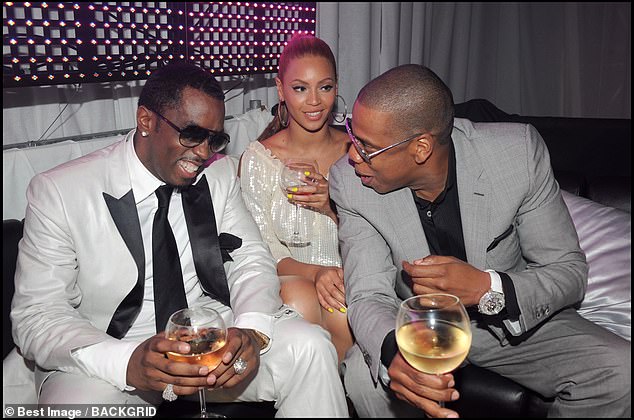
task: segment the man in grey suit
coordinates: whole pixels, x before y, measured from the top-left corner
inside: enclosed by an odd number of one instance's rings
[[[548,416],[585,417],[601,416],[622,417],[631,415],[630,391],[629,342],[580,317],[571,306],[583,299],[587,281],[587,266],[574,227],[553,175],[545,144],[533,126],[522,124],[477,124],[454,118],[452,93],[432,71],[420,65],[404,65],[392,69],[367,84],[360,92],[346,126],[354,147],[330,171],[331,198],[337,203],[349,320],[357,342],[345,359],[345,387],[360,417],[395,417],[420,416],[422,410],[432,417],[456,417],[458,413],[439,406],[438,402],[459,399],[451,373],[437,376],[417,372],[398,352],[395,337],[395,319],[400,302],[411,295],[440,292],[457,295],[470,312],[473,337],[468,361],[494,371],[555,400]]]

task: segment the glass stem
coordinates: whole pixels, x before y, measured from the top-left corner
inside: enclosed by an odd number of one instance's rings
[[[296,237],[300,236],[299,235],[299,208],[297,203],[295,203],[295,226],[293,235]]]
[[[200,418],[207,418],[206,403],[205,389],[199,389],[198,391],[199,395],[200,409]]]

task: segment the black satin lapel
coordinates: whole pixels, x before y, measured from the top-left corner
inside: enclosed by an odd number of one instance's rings
[[[203,290],[224,304],[230,307],[230,296],[220,248],[213,205],[206,177],[203,175],[197,184],[182,191],[182,198],[184,213],[191,244],[195,268]]]
[[[144,291],[145,269],[145,258],[140,225],[133,192],[131,190],[118,200],[104,192],[103,196],[116,226],[136,264],[138,272],[137,282],[115,311],[107,330],[108,334],[116,338],[123,338],[133,323],[141,308]]]

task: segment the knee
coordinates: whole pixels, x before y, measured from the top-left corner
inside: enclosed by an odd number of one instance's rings
[[[305,358],[309,360],[322,359],[332,359],[336,364],[336,351],[330,339],[329,333],[320,326],[300,319],[297,319],[288,323],[284,329],[283,340],[283,346],[286,348],[293,358]]]
[[[605,415],[609,417],[629,417],[631,414],[631,377],[630,346],[628,342],[627,347],[610,345],[605,347],[605,353],[595,361],[599,367],[596,371],[590,367],[589,369],[592,373],[593,378],[588,381],[593,390],[592,393],[597,402],[606,407]],[[588,366],[593,366],[589,362]]]
[[[115,386],[100,379],[77,374],[73,374],[57,371],[48,376],[42,383],[38,400],[38,404],[137,404],[158,406],[162,401],[160,393],[155,391],[121,391]]]
[[[330,332],[332,341],[337,349],[338,356],[340,361],[344,358],[347,351],[353,345],[354,340],[347,318],[346,314],[336,311],[333,313],[324,312],[322,312],[323,325],[326,330]]]
[[[100,403],[107,403],[120,402],[124,399],[124,394],[113,386],[101,380],[80,375],[56,371],[48,376],[41,385],[40,392],[38,399],[38,404],[86,404],[91,402]]]
[[[627,400],[629,405],[631,381],[630,343],[623,339],[610,341],[609,336],[591,356],[585,358],[584,362],[580,368],[584,371],[574,387],[576,391],[573,392],[574,398],[591,399],[599,401],[595,404],[606,404],[612,410],[619,410]]]
[[[321,324],[321,310],[314,284],[311,280],[300,276],[280,276],[281,286],[280,295],[284,303],[294,308],[308,321],[312,323]]]
[[[625,392],[629,396],[631,384],[631,358],[631,347],[630,343],[619,339],[619,343],[610,346],[602,357],[605,363],[604,374],[611,387],[613,393]]]
[[[336,335],[342,337],[351,336],[351,332],[346,314],[335,310],[332,314],[323,309],[322,314],[323,323],[322,324],[332,335]]]

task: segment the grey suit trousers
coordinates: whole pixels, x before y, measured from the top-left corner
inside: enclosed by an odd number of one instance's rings
[[[497,338],[485,328],[475,326],[472,321],[473,340],[468,359],[470,363],[492,370],[548,397],[554,397],[555,401],[548,413],[548,417],[631,417],[631,343],[601,327],[583,318],[573,309],[566,309],[557,313],[540,326],[503,347]],[[380,382],[375,386],[359,348],[355,346],[346,356],[344,380],[347,392],[360,417],[408,417],[421,416],[421,412],[394,397]]]

